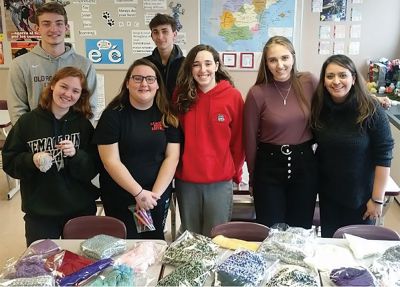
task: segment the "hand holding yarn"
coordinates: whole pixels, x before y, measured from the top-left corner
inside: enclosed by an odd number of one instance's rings
[[[64,141],[60,141],[59,144],[56,145],[56,148],[60,149],[62,151],[63,155],[63,157],[72,157],[76,154],[76,150],[73,142],[69,140],[62,140]]]
[[[46,172],[51,168],[52,164],[52,160],[53,160],[50,154],[46,152],[38,152],[33,155],[33,161],[36,167],[42,172]]]

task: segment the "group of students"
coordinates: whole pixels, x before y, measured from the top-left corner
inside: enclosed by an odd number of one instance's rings
[[[292,226],[311,227],[317,193],[320,201],[322,235],[328,237],[340,226],[356,223],[371,223],[381,215],[385,183],[388,178],[393,144],[387,118],[379,103],[365,91],[364,84],[352,61],[344,55],[330,56],[323,65],[319,82],[311,73],[297,73],[295,52],[291,41],[281,36],[270,37],[264,48],[256,82],[250,89],[245,102],[213,47],[201,44],[192,48],[185,58],[174,40],[177,34],[175,20],[168,15],[158,14],[150,21],[151,36],[157,47],[150,56],[135,61],[128,69],[118,94],[104,110],[95,130],[90,122],[96,103],[96,89],[95,71],[88,60],[76,54],[71,46],[63,41],[68,28],[66,11],[54,1],[41,6],[36,13],[37,28],[42,37],[38,45],[30,52],[14,60],[10,70],[9,110],[14,125],[9,134],[2,152],[4,170],[10,175],[21,180],[21,192],[27,244],[43,238],[60,238],[65,223],[72,217],[96,213],[95,199],[100,195],[92,183],[93,177],[100,172],[100,193],[106,215],[121,219],[127,227],[128,238],[162,239],[174,182],[183,230],[209,235],[213,226],[229,221],[233,204],[232,181],[240,185],[245,156],[249,170],[250,191],[254,198],[257,221],[268,226],[282,222]],[[156,230],[140,233],[136,230],[133,213],[135,209],[150,210]]]

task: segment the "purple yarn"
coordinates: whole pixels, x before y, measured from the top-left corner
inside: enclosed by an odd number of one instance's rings
[[[11,274],[10,276],[14,278],[24,278],[35,277],[44,275],[48,275],[51,273],[46,269],[44,260],[41,257],[37,256],[29,256],[31,257],[26,257],[19,260],[15,265],[15,273]]]
[[[374,279],[368,270],[362,267],[352,268],[354,267],[343,267],[336,269],[332,270],[330,274],[330,279],[338,286],[375,286]]]
[[[73,286],[99,272],[111,265],[114,261],[110,258],[106,258],[97,261],[83,268],[82,269],[62,278],[58,281],[59,286]]]

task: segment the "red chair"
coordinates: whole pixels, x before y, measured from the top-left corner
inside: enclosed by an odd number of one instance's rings
[[[63,229],[63,239],[87,239],[100,234],[104,234],[124,239],[126,239],[127,233],[125,224],[120,220],[116,218],[108,216],[100,216],[91,215],[87,216],[82,216],[74,218],[68,221],[65,225]]]
[[[382,226],[370,225],[350,225],[339,228],[335,232],[332,238],[343,238],[345,233],[371,240],[396,240],[394,241],[400,240],[400,237],[398,233],[388,228]]]
[[[231,222],[224,223],[213,227],[211,231],[211,239],[218,235],[222,235],[226,237],[244,240],[249,241],[260,242],[267,238],[269,234],[269,228],[264,225],[252,222],[231,221]]]

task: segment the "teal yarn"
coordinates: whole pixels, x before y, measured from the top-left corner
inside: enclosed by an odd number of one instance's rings
[[[134,286],[134,274],[133,269],[126,265],[122,264],[123,265],[119,265],[113,266],[112,270],[106,274],[102,275],[102,274],[97,277],[97,279],[90,283],[90,286]]]

